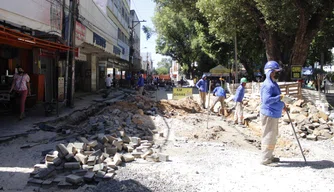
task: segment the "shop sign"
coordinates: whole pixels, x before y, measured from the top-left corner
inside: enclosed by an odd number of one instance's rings
[[[192,88],[173,88],[173,99],[177,99],[176,100],[184,98],[190,96],[192,96]]]
[[[64,77],[59,77],[58,80],[58,101],[64,101],[65,96],[64,95],[64,89],[65,91],[64,84]]]
[[[302,76],[302,66],[291,66],[291,79],[295,80],[296,79],[300,79]]]
[[[93,35],[93,42],[94,44],[103,48],[106,48],[106,40],[102,37],[94,32]]]
[[[86,27],[82,24],[77,21],[76,22],[76,34],[75,32],[76,38],[76,43],[75,41],[76,46],[78,46],[82,44],[85,40],[86,36]]]

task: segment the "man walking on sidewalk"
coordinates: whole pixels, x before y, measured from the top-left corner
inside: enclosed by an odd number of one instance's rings
[[[105,78],[106,88],[109,89],[110,89],[112,85],[112,79],[110,75],[111,74],[108,74],[106,80]]]
[[[205,74],[201,77],[203,78],[199,80],[196,84],[196,86],[199,90],[200,97],[201,101],[201,106],[202,104],[203,109],[205,109],[206,97],[207,91],[208,93],[208,88],[207,83],[206,76]]]
[[[235,124],[237,124],[242,125],[243,123],[243,100],[245,92],[245,88],[247,81],[247,79],[245,78],[241,78],[239,87],[237,88],[236,93],[234,99],[234,100],[236,103],[236,108],[234,116],[234,120]]]
[[[265,165],[269,164],[273,162],[279,162],[279,158],[273,157],[273,152],[276,144],[278,133],[278,122],[282,115],[282,110],[286,108],[284,102],[282,102],[283,96],[277,83],[276,82],[279,76],[281,69],[276,61],[268,61],[265,66],[264,70],[266,77],[261,88],[261,105],[260,114],[262,129],[262,134],[261,147],[262,155],[261,164]]]
[[[226,98],[226,94],[225,90],[221,87],[219,83],[218,84],[217,82],[216,87],[213,91],[213,95],[216,96],[216,97],[211,108],[210,109],[211,112],[214,112],[214,107],[218,101],[219,103],[220,101],[221,107],[221,111],[224,111],[224,101]]]

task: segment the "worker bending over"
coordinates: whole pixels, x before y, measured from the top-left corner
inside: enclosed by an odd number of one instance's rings
[[[226,94],[225,90],[221,87],[219,83],[217,83],[215,89],[213,91],[213,95],[216,96],[216,97],[211,108],[210,107],[210,111],[214,112],[214,107],[218,101],[219,103],[220,101],[221,107],[221,111],[224,111],[224,101],[226,98]]]

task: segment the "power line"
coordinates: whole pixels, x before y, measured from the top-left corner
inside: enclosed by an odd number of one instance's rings
[[[138,18],[140,21],[139,17],[140,19],[141,17],[135,4],[135,1],[130,1],[133,2],[134,7],[136,11],[136,13],[138,17]]]

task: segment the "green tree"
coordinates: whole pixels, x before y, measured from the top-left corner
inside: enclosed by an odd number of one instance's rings
[[[185,0],[181,1],[177,0],[156,0],[159,7],[165,7],[167,6],[176,13],[181,13],[186,16],[186,18],[194,23],[196,35],[195,39],[201,48],[201,52],[204,52],[205,54],[200,53],[197,59],[198,66],[198,70],[202,71],[206,71],[218,64],[220,64],[226,67],[230,67],[229,62],[234,56],[234,42],[232,38],[229,38],[235,33],[229,32],[230,36],[222,33],[218,34],[213,30],[208,20],[196,4],[199,0]],[[249,32],[247,33],[243,33],[238,43],[238,53],[239,59],[242,63],[249,74],[253,74],[254,65],[252,64],[263,62],[264,54],[264,47],[262,44],[258,35],[254,35],[257,31],[256,27],[248,28],[244,30]],[[227,25],[222,25],[218,27],[228,30],[234,29]],[[210,55],[210,59],[206,57]]]
[[[310,45],[314,38],[322,27],[326,19],[331,13],[333,9],[334,0],[315,0],[311,1],[291,0],[274,1],[270,0],[240,0],[236,1],[224,0],[198,0],[197,6],[205,16],[209,23],[210,27],[210,32],[222,38],[231,39],[237,34],[238,39],[244,39],[238,37],[248,34],[254,37],[252,43],[256,41],[261,40],[265,48],[267,60],[276,60],[285,65],[286,71],[289,75],[291,65],[299,65],[305,63]]]
[[[172,67],[172,59],[170,58],[162,58],[161,61],[160,60],[157,64],[158,67],[164,67],[168,69]]]
[[[328,18],[326,20],[323,27],[317,34],[317,35],[312,42],[308,53],[307,65],[312,65],[312,67],[315,62],[320,62],[321,60],[321,54],[324,54],[324,63],[331,63],[333,59],[332,54],[330,50],[334,47],[334,30],[333,32],[334,24],[334,14],[332,11],[332,15]]]
[[[164,75],[169,74],[169,69],[168,69],[165,67],[160,67],[156,69],[157,74],[160,75]]]
[[[155,13],[153,20],[158,36],[156,49],[158,53],[169,56],[173,59],[178,61],[182,65],[188,65],[188,75],[193,72],[193,63],[197,60],[198,56],[201,52],[201,47],[197,38],[196,30],[194,24],[194,22],[189,20],[183,13],[178,13],[168,7],[157,7],[158,10]]]

